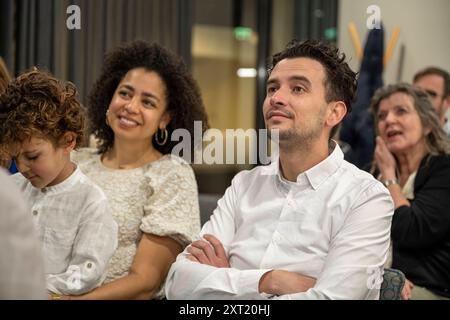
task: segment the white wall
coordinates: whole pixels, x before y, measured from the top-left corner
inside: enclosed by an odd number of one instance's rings
[[[450,72],[450,0],[340,0],[338,24],[339,23],[338,47],[351,58],[351,68],[359,72],[359,65],[348,30],[348,22],[354,22],[359,34],[363,49],[368,31],[366,21],[370,15],[366,13],[368,6],[373,5],[379,6],[381,10],[381,17],[385,30],[385,51],[388,44],[389,39],[395,26],[400,26],[400,35],[392,57],[384,73],[385,84],[396,82],[398,72],[400,53],[400,45],[404,44],[405,48],[402,81],[411,82],[415,71],[430,65],[438,66]]]

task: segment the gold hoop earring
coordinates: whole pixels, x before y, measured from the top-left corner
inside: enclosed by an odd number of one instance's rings
[[[168,132],[166,128],[162,129],[158,128],[158,129],[155,135],[155,139],[157,144],[161,146],[166,144],[168,137]]]

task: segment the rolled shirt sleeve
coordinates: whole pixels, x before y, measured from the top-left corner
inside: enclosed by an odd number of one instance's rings
[[[71,258],[68,267],[63,273],[55,274],[47,274],[47,289],[52,292],[67,295],[79,295],[90,291],[101,284],[104,279],[106,267],[117,246],[117,238],[118,228],[116,223],[110,213],[109,207],[105,198],[90,204],[87,208],[79,225],[73,246]]]

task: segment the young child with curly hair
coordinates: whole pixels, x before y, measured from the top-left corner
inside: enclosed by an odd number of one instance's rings
[[[0,116],[4,119],[1,128],[0,142],[17,164],[19,172],[12,176],[25,195],[31,210],[42,244],[47,284],[47,288],[54,298],[60,295],[79,295],[90,291],[102,283],[108,262],[117,246],[117,225],[112,216],[105,196],[101,189],[88,179],[70,159],[70,152],[82,143],[85,119],[85,111],[76,98],[77,92],[73,84],[60,81],[44,72],[35,69],[21,75],[10,83],[0,98]]]

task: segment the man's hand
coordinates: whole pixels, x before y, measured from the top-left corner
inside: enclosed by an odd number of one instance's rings
[[[410,281],[407,278],[401,292],[401,299],[404,300],[409,300],[411,297],[412,289],[414,286],[414,284]]]
[[[262,292],[279,296],[281,295],[305,292],[309,289],[315,287],[316,279],[302,275],[293,272],[281,270],[271,270],[263,275],[260,280],[259,287],[259,292]]]
[[[217,238],[212,235],[206,234],[203,240],[194,241],[187,249],[190,254],[188,257],[189,260],[203,264],[205,264],[220,268],[229,268],[230,265],[223,246],[221,242]]]

